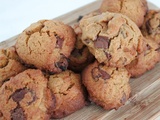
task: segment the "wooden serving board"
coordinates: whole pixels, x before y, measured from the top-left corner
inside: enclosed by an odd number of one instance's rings
[[[86,106],[82,109],[68,116],[61,120],[125,120],[153,120],[159,116],[160,116],[160,63],[158,64],[157,64],[155,68],[149,71],[140,77],[135,79],[131,79],[130,82],[132,91],[132,95],[130,99],[126,102],[126,104],[117,110],[113,110],[107,111],[98,106],[93,104],[88,106]],[[97,10],[100,6],[102,0],[99,0],[92,3],[74,11],[54,19],[62,21],[67,24],[72,25],[76,23],[78,18],[80,15],[84,15],[93,11]],[[15,44],[17,35],[7,40],[0,43],[0,48],[6,48]],[[148,3],[150,9],[158,9],[154,4]]]

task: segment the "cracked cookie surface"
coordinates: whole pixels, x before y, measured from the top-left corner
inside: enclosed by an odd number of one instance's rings
[[[135,60],[133,60],[130,64],[126,66],[126,68],[131,75],[131,77],[138,77],[145,73],[147,71],[153,69],[157,62],[158,63],[160,60],[160,52],[159,50],[160,46],[154,41],[149,39],[145,39],[145,45],[144,52],[143,52],[137,56]]]
[[[90,100],[94,102],[102,107],[107,110],[113,109],[117,109],[121,106],[125,104],[125,103],[128,99],[131,91],[130,89],[129,80],[130,76],[128,72],[125,68],[121,68],[107,67],[106,65],[98,63],[96,60],[94,63],[89,65],[90,66],[86,67],[82,73],[82,79],[83,83],[88,91]]]
[[[155,41],[159,44],[160,44],[160,11],[153,10],[149,10],[145,17],[144,22],[141,28],[142,33],[146,38],[151,39]]]
[[[147,2],[146,0],[103,0],[102,5],[101,3],[100,10],[101,12],[105,12],[107,11],[109,12],[120,13],[127,16],[133,21],[137,24],[138,27],[142,26],[144,19],[144,17],[148,9]]]
[[[85,106],[85,99],[82,87],[81,79],[79,74],[76,74],[71,71],[67,70],[67,71],[62,72],[58,74],[52,75],[49,78],[49,87],[51,90],[55,97],[55,109],[53,110],[52,117],[55,118],[61,118],[66,116],[80,109]]]
[[[23,71],[27,68],[25,67],[21,64],[18,56],[15,50],[15,47],[13,46],[11,47],[10,47],[6,49],[0,49],[0,86],[2,85],[4,81],[8,80],[10,77],[14,76]]]
[[[100,63],[104,62],[106,64],[113,67],[123,67],[131,62],[137,55],[137,54],[142,52],[143,51],[142,47],[143,41],[143,37],[139,29],[134,22],[133,22],[127,17],[123,15],[116,13],[112,13],[106,12],[95,16],[84,18],[80,21],[80,25],[79,25],[82,31],[81,41],[88,47],[90,51]]]
[[[21,73],[20,73],[14,77],[11,78],[10,81],[5,82],[0,89],[0,102],[1,100],[0,109],[1,116],[0,119],[9,120],[49,120],[50,118],[50,113],[51,111],[54,107],[54,103],[53,98],[51,92],[47,87],[47,80],[44,76],[40,70],[28,69]]]
[[[62,22],[50,20],[42,20],[35,23],[34,23],[22,32],[17,39],[16,45],[16,49],[18,54],[23,61],[27,64],[31,64],[40,69],[48,71],[51,73],[58,73],[67,69],[68,65],[68,58],[70,54],[73,49],[75,42],[75,34],[73,29],[69,26],[62,23]]]

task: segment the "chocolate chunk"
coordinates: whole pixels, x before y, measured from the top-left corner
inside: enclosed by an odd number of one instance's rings
[[[120,101],[123,105],[124,105],[127,99],[126,98],[126,94],[124,92],[123,95]]]
[[[57,35],[56,36],[56,40],[57,38],[56,44],[56,48],[60,48],[61,50],[63,43],[64,40]]]
[[[26,119],[23,109],[18,105],[15,109],[11,111],[11,120],[26,120]]]
[[[110,78],[110,75],[106,72],[102,70],[99,70],[101,74],[101,78],[105,80]]]
[[[77,20],[78,23],[79,21],[84,17],[80,15]]]
[[[56,61],[55,65],[56,67],[62,69],[60,70],[65,71],[67,69],[68,65],[68,60],[63,54],[61,58],[57,63]]]
[[[96,81],[100,80],[98,79],[101,78],[105,80],[110,78],[110,75],[105,71],[104,71],[97,67],[93,68],[91,72],[92,76],[92,78]]]
[[[110,42],[110,40],[106,37],[102,36],[98,36],[96,40],[94,42],[94,46],[97,48],[102,48],[106,49],[109,48]]]
[[[28,91],[26,88],[22,88],[24,89],[19,89],[14,92],[11,96],[11,98],[14,100],[12,101],[19,102],[23,99],[25,95]]]

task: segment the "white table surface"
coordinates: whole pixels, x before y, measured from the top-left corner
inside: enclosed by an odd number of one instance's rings
[[[0,0],[0,42],[1,42],[11,37],[20,33],[27,27],[32,23],[37,21],[41,19],[52,19],[59,16],[74,10],[85,5],[94,1],[96,0],[24,0]],[[160,8],[160,0],[147,0],[150,2],[154,4]],[[159,117],[155,120],[160,120],[160,117]]]

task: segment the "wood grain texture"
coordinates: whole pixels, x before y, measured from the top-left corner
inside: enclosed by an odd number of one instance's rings
[[[126,102],[126,104],[117,110],[113,110],[107,111],[98,106],[93,104],[88,106],[86,106],[82,109],[68,116],[61,120],[125,120],[153,120],[160,115],[160,63],[158,64],[157,64],[155,68],[149,71],[140,77],[135,79],[131,79],[130,82],[132,90],[132,94],[130,99]],[[102,1],[103,0],[97,0],[97,1],[78,9],[74,11],[54,19],[62,21],[65,23],[71,25],[71,26],[77,22],[77,20],[80,15],[84,15],[98,9]],[[17,35],[13,37],[0,43],[0,48],[6,48],[15,44]],[[159,9],[154,5],[148,2],[149,8],[155,9]]]

